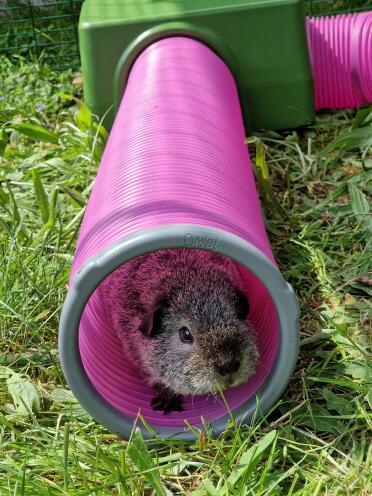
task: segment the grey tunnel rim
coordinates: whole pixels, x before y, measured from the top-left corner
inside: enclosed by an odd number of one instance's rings
[[[79,354],[78,337],[80,318],[92,293],[102,280],[116,268],[131,259],[151,251],[168,248],[189,247],[208,249],[208,239],[215,240],[213,251],[231,257],[258,277],[268,291],[274,303],[279,321],[280,335],[279,344],[275,362],[266,380],[257,393],[261,410],[266,411],[280,398],[291,376],[297,360],[299,341],[298,323],[299,315],[299,305],[293,290],[270,260],[252,244],[236,235],[222,229],[200,224],[168,224],[148,229],[125,236],[97,255],[88,259],[76,272],[69,290],[62,310],[59,329],[59,351],[62,368],[70,388],[79,402],[94,419],[109,429],[125,438],[129,437],[132,431],[134,419],[122,413],[105,400],[92,384],[86,373]],[[154,432],[164,437],[174,437],[191,440],[196,437],[188,428],[150,425]],[[253,415],[257,406],[257,398],[255,394],[233,412],[237,421],[249,422]],[[230,418],[228,411],[225,415],[212,423],[216,435],[221,435]],[[137,423],[146,439],[150,439],[154,436],[139,422]]]

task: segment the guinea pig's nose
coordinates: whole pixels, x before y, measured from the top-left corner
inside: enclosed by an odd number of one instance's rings
[[[232,361],[223,365],[217,365],[216,369],[220,375],[225,376],[229,374],[231,374],[238,371],[240,366],[240,361],[238,360],[234,360]]]

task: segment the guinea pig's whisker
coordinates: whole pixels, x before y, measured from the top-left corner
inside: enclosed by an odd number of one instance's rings
[[[211,393],[213,394],[214,399],[216,402],[220,402],[222,401],[221,396],[216,392]]]

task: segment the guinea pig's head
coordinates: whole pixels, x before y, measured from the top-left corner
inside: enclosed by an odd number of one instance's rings
[[[246,295],[238,289],[224,276],[211,271],[201,279],[197,278],[192,281],[178,281],[169,293],[158,299],[150,313],[144,319],[140,330],[146,336],[143,360],[149,374],[156,381],[158,380],[179,394],[205,394],[241,384],[254,374],[259,355],[254,332],[248,319],[249,305]]]

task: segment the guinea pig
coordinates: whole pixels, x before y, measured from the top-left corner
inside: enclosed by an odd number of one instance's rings
[[[117,334],[122,344],[125,357],[137,366],[149,386],[154,387],[157,394],[151,404],[154,410],[161,410],[165,413],[177,410],[182,412],[182,396],[212,393],[243,383],[254,374],[259,356],[255,333],[248,319],[249,303],[242,289],[242,276],[236,263],[229,258],[208,250],[185,248],[177,248],[156,251],[133,259],[117,269],[101,283],[98,289],[100,297],[113,331]]]

